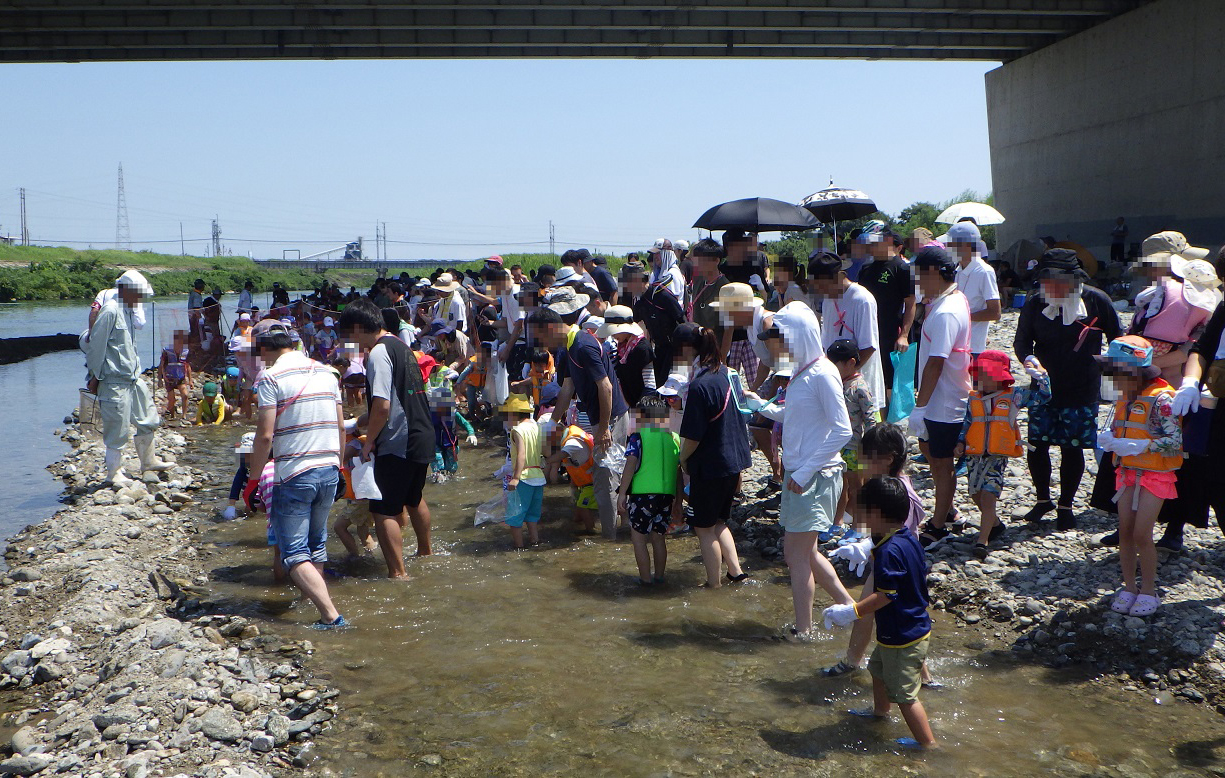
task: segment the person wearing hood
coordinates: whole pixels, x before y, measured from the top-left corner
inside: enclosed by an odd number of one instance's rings
[[[1096,447],[1098,402],[1101,386],[1101,370],[1096,359],[1105,344],[1121,335],[1120,321],[1108,295],[1085,283],[1088,279],[1075,250],[1056,248],[1045,251],[1035,269],[1039,292],[1029,296],[1019,313],[1014,341],[1015,357],[1025,365],[1047,370],[1051,380],[1051,401],[1029,409],[1027,463],[1036,494],[1036,504],[1025,516],[1026,521],[1036,525],[1049,511],[1056,510],[1056,528],[1061,531],[1075,529],[1073,505],[1084,472],[1084,450]],[[1059,503],[1051,501],[1051,446],[1061,447]]]
[[[686,283],[684,275],[678,265],[672,242],[665,238],[658,238],[648,251],[652,269],[650,284],[661,284],[679,301],[683,303]]]
[[[105,461],[106,481],[117,484],[129,483],[129,479],[123,474],[123,450],[130,436],[130,426],[136,425],[135,445],[142,471],[169,469],[172,465],[161,460],[153,453],[154,433],[161,423],[151,391],[142,378],[139,352],[135,339],[135,310],[142,298],[151,297],[154,290],[138,271],[128,269],[116,282],[116,294],[101,308],[91,329],[86,355],[89,373],[88,390],[97,395],[103,423],[103,438],[106,448]]]
[[[814,585],[820,585],[839,605],[855,602],[841,583],[830,561],[818,549],[818,534],[833,526],[842,487],[844,465],[841,452],[853,436],[850,421],[843,399],[842,379],[836,367],[825,358],[815,314],[802,302],[792,302],[773,314],[771,326],[756,337],[768,345],[777,363],[790,362],[794,365],[785,403],[781,408],[747,392],[750,403],[760,406],[757,411],[783,425],[782,440],[783,488],[778,520],[784,529],[784,557],[790,572],[795,619],[789,635],[799,640],[812,640]]]

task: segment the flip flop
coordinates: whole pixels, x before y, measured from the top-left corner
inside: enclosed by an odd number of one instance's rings
[[[877,715],[872,708],[865,708],[861,709],[850,709],[845,712],[850,715],[875,721],[885,721],[889,717],[885,716]]]
[[[1122,590],[1115,595],[1110,609],[1117,613],[1126,614],[1130,614],[1131,609],[1137,599],[1136,595],[1125,590]]]
[[[921,750],[923,747],[917,740],[911,737],[903,737],[895,740],[895,744],[907,750]]]
[[[1156,596],[1141,594],[1135,598],[1134,603],[1127,613],[1132,616],[1148,616],[1154,614],[1162,602]]]

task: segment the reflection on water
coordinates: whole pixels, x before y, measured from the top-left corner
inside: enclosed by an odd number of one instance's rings
[[[459,481],[427,488],[440,555],[409,562],[409,583],[384,581],[376,560],[341,567],[347,576],[332,583],[333,597],[356,628],[342,633],[314,634],[315,669],[343,690],[344,713],[322,742],[328,768],[343,776],[394,776],[439,762],[445,775],[885,775],[909,772],[939,775],[1198,775],[1215,761],[1225,733],[1215,714],[1179,702],[1167,707],[1068,674],[1020,665],[985,651],[976,636],[940,620],[935,636],[933,668],[946,687],[923,696],[943,750],[927,755],[898,753],[891,740],[907,733],[901,720],[878,725],[847,717],[843,711],[871,703],[868,677],[824,681],[816,671],[840,658],[846,634],[805,646],[777,641],[776,628],[790,617],[790,599],[783,568],[748,557],[755,581],[712,592],[696,588],[704,577],[695,539],[670,540],[669,584],[645,590],[639,589],[630,545],[574,537],[562,489],[550,489],[542,529],[546,547],[515,554],[502,527],[472,527],[473,509],[494,493],[489,478],[499,455],[487,449],[466,453]],[[301,627],[316,618],[313,608],[270,584],[261,518],[213,527],[205,540],[223,545],[215,587],[236,606],[262,613],[295,637],[308,635]]]

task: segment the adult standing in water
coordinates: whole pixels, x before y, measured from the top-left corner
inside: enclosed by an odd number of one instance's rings
[[[340,453],[344,420],[339,385],[335,373],[296,350],[288,327],[275,319],[264,319],[253,328],[253,340],[266,367],[256,388],[258,405],[255,440],[250,458],[250,474],[258,479],[270,457],[274,462],[274,488],[269,516],[283,565],[293,582],[315,605],[321,617],[313,626],[324,630],[348,625],[332,603],[322,572],[327,556],[328,517],[339,483]]]
[[[429,555],[431,551],[431,516],[423,495],[428,469],[434,458],[435,436],[423,379],[414,354],[398,336],[385,330],[382,312],[369,298],[361,298],[347,305],[338,325],[343,338],[357,343],[369,356],[365,361],[368,413],[356,423],[367,431],[362,451],[363,461],[374,457],[376,482],[382,496],[369,505],[390,578],[406,578],[402,545],[402,528],[410,519],[417,541],[417,556]]]
[[[1096,447],[1098,401],[1101,388],[1101,370],[1096,358],[1105,343],[1121,335],[1120,321],[1108,295],[1085,283],[1089,278],[1074,250],[1054,248],[1043,253],[1035,269],[1039,292],[1029,297],[1020,311],[1014,342],[1015,356],[1024,364],[1046,369],[1051,379],[1052,400],[1029,410],[1027,461],[1036,496],[1036,504],[1025,516],[1026,521],[1036,525],[1049,511],[1056,510],[1056,529],[1061,531],[1075,529],[1074,502],[1084,471],[1084,450]],[[1059,503],[1051,500],[1052,445],[1061,448]]]
[[[91,328],[86,354],[89,375],[88,390],[97,395],[103,426],[106,481],[118,484],[129,482],[122,471],[123,451],[130,436],[130,428],[133,424],[137,430],[134,442],[142,471],[170,469],[171,465],[158,459],[153,452],[154,433],[161,421],[150,389],[141,377],[140,357],[134,334],[136,329],[136,311],[142,298],[153,296],[153,289],[143,275],[134,270],[128,270],[116,280],[116,292],[100,309]]]
[[[706,588],[720,588],[723,564],[727,567],[727,579],[733,583],[745,580],[749,576],[742,570],[733,538],[727,524],[743,470],[751,465],[747,426],[732,396],[732,387],[722,359],[722,350],[714,330],[693,324],[684,324],[676,330],[675,337],[681,362],[687,366],[697,359],[697,372],[689,382],[681,428],[680,464],[690,477],[688,500],[693,514],[689,521],[697,534],[707,575]]]

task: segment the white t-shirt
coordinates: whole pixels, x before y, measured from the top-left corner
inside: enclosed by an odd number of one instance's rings
[[[821,343],[826,350],[837,339],[851,339],[858,349],[874,349],[873,355],[859,368],[873,396],[875,408],[881,410],[886,408],[884,378],[879,349],[877,306],[874,296],[865,288],[852,282],[841,297],[826,297],[822,302]]]
[[[923,324],[917,359],[920,381],[929,357],[945,358],[943,370],[926,407],[925,420],[961,424],[964,420],[968,396],[971,388],[971,378],[969,373],[971,332],[967,299],[960,291],[954,290],[931,302]]]
[[[988,301],[1000,299],[994,270],[981,257],[976,257],[964,267],[958,269],[956,279],[958,289],[967,298],[971,314],[986,309]],[[991,322],[987,321],[971,321],[971,352],[977,354],[986,350],[988,334]]]

